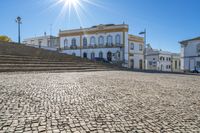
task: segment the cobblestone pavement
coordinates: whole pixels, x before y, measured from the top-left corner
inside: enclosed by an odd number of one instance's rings
[[[55,133],[60,132],[88,133],[119,132],[142,133],[143,132],[171,132],[175,133],[184,132],[200,132],[200,76],[179,75],[171,74],[148,74],[144,73],[112,71],[113,72],[57,73],[0,73],[0,132],[26,132],[30,133],[43,132]]]

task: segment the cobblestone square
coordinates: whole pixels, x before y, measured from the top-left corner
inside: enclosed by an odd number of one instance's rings
[[[192,75],[159,74],[119,71],[106,71],[102,72],[91,72],[69,73],[0,73],[0,132],[18,132],[33,133],[42,132],[55,133],[59,132],[64,133],[68,133],[72,132],[77,133],[94,133],[115,132],[134,133],[153,132],[162,133],[167,132],[171,133],[192,132],[200,132],[200,77]]]

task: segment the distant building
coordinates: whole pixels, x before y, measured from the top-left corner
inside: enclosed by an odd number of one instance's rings
[[[129,68],[134,69],[144,69],[144,38],[133,35],[129,35],[129,39],[128,37],[129,43]]]
[[[55,49],[59,48],[60,44],[59,42],[59,38],[54,36],[49,36],[45,35],[43,36],[35,37],[24,39],[23,43],[29,46],[37,47],[41,48],[52,49],[50,48]]]
[[[171,64],[172,68],[172,72],[180,72],[181,70],[181,61],[180,54],[174,53],[172,53],[172,63],[171,61],[172,65]]]
[[[196,68],[200,68],[200,37],[195,37],[197,38],[188,39],[190,40],[185,40],[180,42],[181,46],[181,69],[185,71],[190,71],[195,69]]]
[[[122,24],[117,25],[111,24],[101,25],[103,24],[95,26],[88,28],[84,28],[68,30],[64,30],[59,32],[61,52],[64,53],[72,55],[90,59],[92,60],[95,58],[103,58],[106,60],[111,61],[115,63],[123,63],[127,65],[128,67],[128,57],[129,59],[128,50],[128,25],[124,24]]]
[[[176,72],[180,71],[180,56],[177,54],[166,51],[165,51],[154,49],[153,50],[149,44],[146,50],[146,58],[147,62],[146,67],[147,65],[147,70],[154,70],[163,71],[172,72]]]

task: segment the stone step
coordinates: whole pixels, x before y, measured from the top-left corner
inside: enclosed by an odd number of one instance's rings
[[[82,63],[84,64],[78,63],[80,64],[0,64],[0,68],[3,67],[78,67],[76,68],[83,67],[106,67],[104,66],[93,64],[88,64]]]
[[[81,61],[83,62],[73,61],[60,62],[58,61],[40,61],[42,60],[38,61],[28,61],[16,60],[12,61],[6,60],[0,60],[0,64],[101,64],[99,63],[91,62],[87,62]]]
[[[0,72],[11,72],[26,71],[52,71],[57,70],[72,71],[79,71],[94,70],[92,71],[97,70],[115,70],[113,69],[109,68],[111,69],[100,67],[101,68],[86,67],[80,67],[82,68],[78,67],[79,68],[73,67],[69,68],[63,67],[45,67],[47,68],[41,67],[34,67],[36,68],[32,67],[13,67],[9,68],[8,67],[4,68],[0,68]]]
[[[13,60],[18,59],[29,60],[58,60],[59,61],[64,60],[62,61],[69,60],[76,60],[80,61],[83,59],[79,58],[75,58],[71,56],[66,56],[65,58],[51,59],[52,58],[49,59],[48,56],[44,58],[42,57],[29,56],[25,56],[11,55],[0,55],[0,59],[8,59]]]

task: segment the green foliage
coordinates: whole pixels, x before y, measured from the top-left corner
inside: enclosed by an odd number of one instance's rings
[[[11,42],[12,41],[10,37],[9,39],[9,37],[4,35],[0,35],[0,41],[9,42]]]

